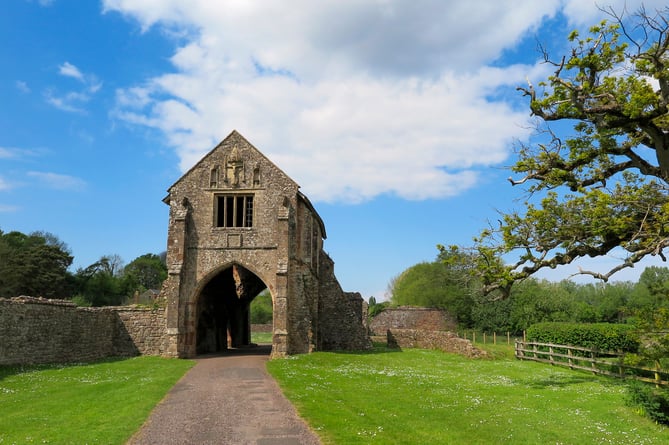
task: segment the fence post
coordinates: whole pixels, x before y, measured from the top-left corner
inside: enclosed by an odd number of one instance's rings
[[[486,342],[486,334],[487,333],[483,332],[483,343],[485,346]]]
[[[655,362],[655,370],[654,374],[655,378],[655,384],[656,388],[660,388],[660,384],[661,380],[659,370],[660,372],[660,362],[661,361],[657,360]]]
[[[493,332],[493,344],[496,345],[496,332]]]
[[[510,333],[511,332],[507,331],[507,345],[510,345]]]
[[[591,365],[592,370],[593,374],[597,374],[597,369],[595,361],[595,353],[594,349],[590,351],[590,355],[592,360]]]
[[[553,350],[553,345],[549,346],[549,360],[551,365],[554,365]]]
[[[567,349],[568,353],[568,360],[569,368],[572,369],[573,369],[572,354],[572,349],[570,348]]]
[[[476,332],[474,331],[472,331],[472,344],[475,344],[476,342]]]

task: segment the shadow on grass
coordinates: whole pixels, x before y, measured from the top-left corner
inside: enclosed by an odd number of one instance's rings
[[[524,384],[530,388],[536,389],[563,388],[579,384],[592,383],[594,379],[599,383],[605,386],[620,386],[624,382],[613,378],[608,378],[600,376],[595,376],[579,371],[573,371],[573,374],[569,374],[551,375],[545,378],[541,379],[534,378],[523,381]]]
[[[42,364],[5,365],[0,365],[0,381],[8,377],[23,374],[48,370],[55,370],[67,368],[92,365],[97,364],[119,362],[134,358],[135,357],[109,357],[98,361],[88,362],[56,363]]]
[[[383,343],[374,343],[372,349],[366,350],[343,350],[323,351],[326,352],[331,352],[339,354],[352,355],[367,355],[378,354],[395,353],[399,353],[403,352],[400,347],[396,347],[392,348]]]

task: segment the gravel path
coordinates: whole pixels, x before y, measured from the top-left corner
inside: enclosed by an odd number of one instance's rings
[[[244,445],[317,445],[321,442],[297,414],[294,408],[283,395],[275,381],[266,372],[265,365],[269,355],[269,346],[261,346],[256,348],[225,353],[221,355],[200,357],[196,361],[196,365],[177,383],[156,407],[143,427],[129,440],[128,445],[209,444]]]

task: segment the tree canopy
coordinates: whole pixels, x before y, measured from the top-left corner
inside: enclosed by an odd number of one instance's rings
[[[466,325],[470,324],[471,308],[477,295],[480,291],[480,283],[476,280],[472,280],[470,271],[475,264],[471,255],[459,251],[443,248],[435,262],[425,262],[417,264],[407,269],[392,280],[389,286],[390,304],[397,306],[409,306],[432,307],[446,309],[462,324]]]
[[[68,296],[72,282],[71,276],[67,270],[73,260],[68,247],[54,235],[46,232],[35,232],[28,235],[15,231],[7,233],[0,232],[0,297],[8,298],[23,295],[51,298],[62,298]]]
[[[523,185],[528,193],[523,212],[502,213],[498,224],[492,225],[475,239],[478,267],[486,292],[501,291],[501,297],[508,296],[513,283],[526,278],[541,269],[568,264],[580,258],[603,256],[618,248],[625,252],[622,261],[606,272],[579,270],[583,274],[588,274],[605,281],[623,268],[630,267],[648,255],[656,255],[665,260],[664,251],[669,245],[669,7],[652,12],[641,9],[632,15],[617,14],[612,10],[608,11],[610,18],[590,28],[589,33],[582,37],[576,30],[570,34],[571,52],[556,59],[544,51],[544,60],[554,68],[553,74],[535,86],[530,83],[518,90],[528,98],[530,111],[538,120],[536,137],[529,143],[517,146],[517,158],[510,181],[515,186]],[[573,129],[563,136],[554,130],[555,121],[568,124]],[[511,263],[502,263],[499,258],[513,258]]]
[[[129,292],[142,291],[150,289],[160,289],[162,283],[167,277],[167,266],[159,255],[148,253],[137,258],[124,267],[123,272],[123,277]]]

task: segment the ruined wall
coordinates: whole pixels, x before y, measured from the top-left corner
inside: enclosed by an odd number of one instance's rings
[[[367,331],[366,321],[367,315],[367,306],[360,294],[356,292],[343,292],[334,274],[334,262],[322,251],[320,258],[320,273],[321,277],[320,286],[319,316],[320,326],[320,350],[363,350],[372,348],[372,343]]]
[[[370,331],[376,335],[384,335],[388,329],[414,329],[430,331],[456,331],[456,323],[455,319],[442,309],[414,307],[399,307],[397,308],[388,308],[378,314],[370,321],[369,326]]]
[[[469,340],[459,338],[454,332],[438,331],[430,331],[410,329],[389,329],[387,332],[387,343],[389,347],[404,348],[411,348],[434,349],[446,352],[455,353],[473,358],[478,358],[487,356],[486,352],[475,348]]]
[[[88,362],[114,356],[157,355],[162,353],[166,343],[164,310],[156,310],[133,308],[81,308],[68,301],[26,297],[19,297],[10,299],[0,299],[0,365],[81,362]]]

